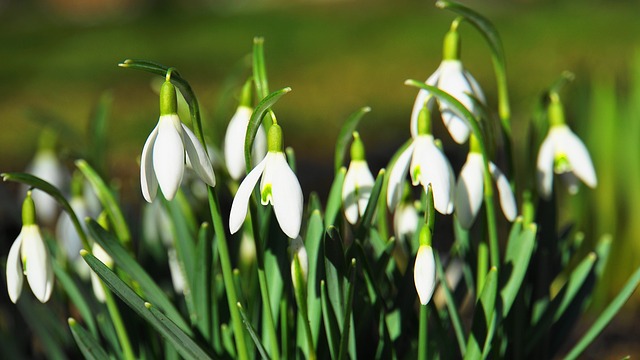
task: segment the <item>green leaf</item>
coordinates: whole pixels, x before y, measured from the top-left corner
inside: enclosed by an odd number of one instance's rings
[[[330,302],[337,319],[344,319],[344,280],[347,275],[347,267],[344,256],[343,243],[339,233],[335,228],[331,228],[325,233],[324,240],[324,263],[327,289]],[[342,329],[342,323],[338,323],[341,331]]]
[[[349,272],[349,281],[347,285],[347,297],[345,305],[342,329],[340,342],[338,359],[340,360],[345,359],[349,350],[349,340],[354,341],[351,327],[352,319],[352,313],[355,288],[356,260],[357,259],[353,258],[350,265]]]
[[[458,305],[457,305],[447,282],[444,270],[437,251],[433,252],[435,256],[436,270],[440,285],[444,292],[447,310],[453,327],[461,356],[464,357],[466,352],[464,327],[458,311]]]
[[[466,359],[480,359],[485,351],[493,336],[492,330],[494,321],[494,317],[497,313],[496,308],[498,281],[498,275],[496,267],[492,267],[485,278],[484,285],[480,296],[477,302],[474,312],[472,327],[464,357]]]
[[[113,259],[116,265],[123,270],[134,280],[139,284],[146,297],[160,308],[177,324],[185,331],[190,334],[190,328],[173,304],[162,290],[139,264],[124,248],[113,235],[100,226],[95,220],[88,220],[87,226],[92,236],[95,240]]]
[[[342,188],[344,180],[346,173],[346,167],[341,167],[338,172],[337,172],[331,187],[329,193],[326,205],[325,214],[325,229],[328,229],[333,226],[337,226],[336,221],[337,216],[341,209],[342,205]]]
[[[113,226],[114,231],[117,237],[122,243],[125,246],[130,246],[131,240],[131,235],[119,205],[116,200],[112,192],[95,170],[84,160],[77,160],[75,163],[78,168],[89,182],[109,217]]]
[[[529,264],[535,245],[535,239],[538,227],[534,224],[530,224],[523,229],[522,218],[518,218],[512,227],[507,246],[504,263],[501,269],[501,276],[504,282],[500,294],[502,301],[503,312],[502,317],[506,318],[511,308],[522,285],[524,277],[527,271]]]
[[[577,359],[587,347],[602,331],[609,323],[631,296],[640,283],[640,268],[638,268],[632,275],[622,289],[605,310],[600,314],[596,320],[565,358],[566,359]]]
[[[336,142],[334,158],[334,170],[336,174],[339,172],[341,166],[343,166],[345,155],[348,149],[348,145],[351,140],[352,134],[356,129],[360,121],[365,114],[371,111],[371,107],[363,107],[350,115],[346,122],[342,126],[337,139]]]
[[[75,319],[69,317],[68,323],[74,338],[83,355],[85,359],[94,360],[109,360],[109,357],[106,352],[95,338],[81,326],[76,323]]]
[[[253,75],[256,86],[257,94],[262,98],[266,97],[269,93],[267,76],[266,71],[266,67],[264,57],[264,37],[254,37],[253,54],[252,60],[253,66]]]
[[[283,96],[293,90],[289,87],[285,87],[270,94],[263,98],[254,110],[248,123],[244,146],[245,162],[247,165],[247,173],[254,167],[250,166],[252,157],[251,155],[254,141],[263,118],[268,110]]]
[[[53,269],[56,277],[64,289],[70,300],[75,305],[83,320],[87,325],[89,329],[94,336],[97,336],[97,329],[91,308],[89,304],[76,284],[70,276],[66,272],[56,261],[52,261]]]
[[[338,352],[338,348],[340,341],[340,332],[338,323],[330,301],[325,281],[321,279],[320,285],[322,312],[324,327],[326,333],[329,350],[332,359],[337,358]]]
[[[305,239],[305,247],[307,252],[308,262],[307,295],[307,302],[309,311],[309,320],[314,339],[314,345],[317,345],[320,330],[321,312],[321,299],[320,290],[319,267],[321,264],[320,252],[322,243],[322,239],[324,232],[323,220],[319,210],[314,210],[309,218],[307,228]]]
[[[209,223],[202,223],[198,236],[198,241],[195,262],[195,269],[194,284],[191,288],[196,311],[196,315],[198,328],[202,334],[206,339],[210,339],[211,329],[211,318],[210,314],[211,304],[211,287],[212,281],[211,276],[212,236]]]
[[[81,254],[87,263],[106,285],[112,291],[132,309],[145,320],[166,339],[173,344],[183,357],[187,359],[211,359],[211,356],[205,351],[190,337],[186,334],[174,323],[149,303],[144,301],[115,274],[110,269],[94,256],[83,250]]]
[[[597,256],[593,253],[589,253],[571,273],[567,281],[560,291],[553,299],[530,331],[526,338],[528,342],[524,351],[528,354],[533,350],[542,336],[546,335],[551,325],[557,321],[564,313],[579,292],[591,272]]]
[[[252,325],[241,304],[238,302],[237,304],[243,323],[245,326],[255,344],[258,351],[263,359],[270,359],[256,332]]]

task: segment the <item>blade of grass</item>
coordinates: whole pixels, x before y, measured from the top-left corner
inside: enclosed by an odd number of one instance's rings
[[[92,360],[108,360],[109,357],[104,349],[100,345],[96,339],[72,318],[68,318],[68,324],[73,336],[85,359]]]

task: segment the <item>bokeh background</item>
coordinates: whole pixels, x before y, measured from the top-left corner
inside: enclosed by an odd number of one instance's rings
[[[149,75],[117,67],[126,58],[146,59],[177,67],[182,75],[191,82],[205,114],[205,131],[215,143],[220,139],[237,103],[236,91],[249,73],[248,62],[254,36],[264,36],[268,75],[272,91],[289,85],[294,90],[277,104],[275,109],[285,132],[285,144],[295,149],[303,191],[325,194],[330,186],[334,143],[342,122],[354,111],[366,105],[372,108],[359,127],[373,172],[384,166],[395,149],[409,136],[408,121],[416,90],[403,85],[405,78],[425,79],[440,63],[442,38],[454,16],[434,7],[432,1],[334,0],[280,1],[154,0],[0,0],[0,171],[22,171],[34,155],[44,123],[56,123],[58,132],[77,135],[60,137],[59,150],[70,166],[74,155],[93,146],[82,135],[100,99],[109,99],[107,172],[116,179],[124,204],[140,202],[137,159],[146,138],[158,119],[158,101]],[[486,0],[465,3],[491,19],[502,36],[506,56],[515,138],[524,140],[541,93],[567,69],[575,74],[575,80],[561,91],[570,126],[584,139],[592,154],[600,184],[596,190],[582,188],[578,196],[562,196],[564,227],[574,220],[573,231],[583,232],[586,245],[608,235],[613,239],[613,252],[607,267],[607,282],[599,287],[595,308],[605,305],[640,263],[640,29],[638,1],[600,1]],[[487,45],[470,25],[461,26],[463,62],[483,86],[490,106],[495,109],[495,83]],[[633,343],[639,338],[640,296],[636,295],[595,346],[606,350],[619,343],[633,355]],[[0,183],[0,258],[4,258],[19,229],[18,198],[14,187]],[[435,134],[442,138],[455,168],[461,167],[467,150],[452,145],[441,124],[435,124]],[[515,142],[516,159],[522,166],[525,141]]]

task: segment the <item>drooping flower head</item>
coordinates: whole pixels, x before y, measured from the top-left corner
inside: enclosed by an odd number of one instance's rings
[[[351,160],[347,171],[345,177],[342,190],[342,198],[344,206],[345,217],[349,223],[354,224],[358,222],[359,218],[363,216],[367,206],[375,180],[368,166],[365,156],[364,146],[358,132],[353,132],[353,141],[351,145]]]
[[[147,202],[152,202],[156,196],[158,185],[167,200],[172,200],[179,188],[184,172],[185,162],[189,163],[201,179],[210,186],[215,186],[215,178],[211,162],[204,147],[192,131],[181,122],[177,112],[177,97],[175,88],[168,78],[161,87],[160,96],[160,115],[158,123],[147,139],[143,149],[141,160],[141,185],[143,196]]]
[[[22,214],[23,225],[20,233],[11,247],[7,259],[7,267],[6,272],[8,293],[12,302],[16,303],[20,297],[25,275],[33,293],[38,300],[43,303],[48,301],[52,293],[54,281],[54,275],[50,256],[43,239],[39,227],[35,222],[36,215],[34,202],[32,198],[31,191],[29,191],[23,203]]]
[[[303,206],[303,196],[300,184],[295,174],[288,165],[283,149],[282,130],[275,120],[268,132],[268,152],[264,159],[253,168],[241,183],[233,200],[229,220],[230,233],[234,234],[240,229],[246,217],[249,198],[259,179],[261,179],[260,186],[260,197],[262,205],[266,205],[270,203],[273,207],[276,218],[283,232],[290,238],[294,239],[299,235],[301,226]]]
[[[452,214],[454,206],[453,201],[454,175],[450,164],[443,152],[436,146],[434,138],[431,134],[429,110],[424,102],[418,121],[418,131],[407,148],[401,153],[390,171],[387,195],[387,206],[393,211],[399,201],[403,190],[404,179],[408,170],[414,186],[422,185],[426,193],[429,183],[432,187],[436,210],[443,214]]]
[[[451,28],[445,36],[443,50],[443,59],[438,69],[425,81],[428,85],[436,87],[448,93],[462,103],[468,110],[477,115],[478,110],[472,97],[484,103],[485,97],[478,83],[470,73],[464,68],[460,59],[460,39],[457,31],[458,21],[452,23]],[[460,144],[466,142],[470,133],[470,128],[465,119],[445,102],[438,102],[439,108],[443,122],[454,140]],[[425,100],[432,109],[436,100],[423,88],[418,94],[414,103],[411,119],[411,126],[412,134],[416,135],[418,130],[418,117]]]
[[[427,305],[431,299],[434,292],[436,283],[435,260],[434,254],[431,245],[431,231],[428,226],[424,225],[422,228],[420,235],[420,245],[417,252],[414,267],[414,283],[421,305]]]
[[[251,104],[252,79],[249,79],[244,85],[240,104],[228,125],[225,136],[224,151],[225,160],[228,171],[230,175],[234,180],[238,180],[246,174],[246,168],[244,152],[244,147],[247,128],[253,111]],[[266,151],[266,136],[264,126],[260,125],[253,144],[253,152],[254,162],[257,163],[264,158]]]
[[[290,249],[292,258],[290,268],[291,276],[294,288],[294,289],[299,290],[302,288],[306,289],[308,273],[308,259],[307,252],[301,237],[299,236],[291,240]]]
[[[588,186],[594,189],[597,185],[597,177],[588,150],[584,144],[571,130],[565,123],[563,107],[557,94],[553,93],[549,96],[551,100],[548,110],[548,116],[550,124],[550,129],[540,148],[537,160],[537,179],[538,189],[542,197],[546,199],[550,198],[553,188],[553,176],[554,172],[560,175],[568,184],[569,192],[573,194],[578,191],[578,178]]]
[[[485,171],[483,158],[478,145],[478,141],[472,133],[470,141],[470,149],[466,161],[461,170],[457,183],[455,197],[455,204],[456,214],[461,226],[467,229],[471,227],[483,202],[485,181],[484,183],[484,175]],[[494,163],[489,162],[489,170],[492,177],[496,183],[501,206],[504,215],[509,221],[513,221],[517,214],[517,209],[515,199],[508,180],[505,176]]]

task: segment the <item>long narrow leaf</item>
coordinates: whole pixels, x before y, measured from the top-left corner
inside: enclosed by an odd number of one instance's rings
[[[349,281],[347,288],[347,297],[344,312],[343,310],[344,316],[338,358],[340,360],[345,359],[349,350],[350,345],[349,344],[352,333],[350,326],[352,322],[352,311],[355,289],[356,260],[354,257],[351,261],[349,272],[350,272]],[[352,342],[355,339],[351,339]]]
[[[100,201],[102,205],[112,222],[114,231],[118,238],[124,246],[130,246],[131,238],[130,232],[123,215],[120,209],[121,209],[112,192],[95,170],[84,160],[77,160],[75,163],[78,168],[89,182]]]
[[[141,266],[129,254],[113,235],[101,227],[98,223],[93,220],[89,220],[87,224],[90,232],[92,236],[109,255],[113,258],[114,262],[134,280],[139,284],[146,297],[167,314],[167,316],[185,331],[190,334],[190,328],[173,304],[162,290]]]
[[[326,283],[323,279],[320,283],[321,300],[323,321],[329,348],[329,352],[333,360],[338,357],[338,349],[340,341],[340,332],[336,317],[329,299]]]
[[[527,225],[521,232],[522,226],[522,219],[518,218],[512,227],[512,231],[507,246],[504,263],[501,269],[501,276],[505,277],[505,283],[502,287],[500,294],[502,300],[503,314],[503,318],[506,318],[520,289],[530,261],[535,245],[535,238],[538,227],[534,224]]]
[[[434,251],[436,266],[436,272],[440,282],[440,286],[444,291],[447,309],[455,334],[461,356],[464,357],[466,350],[464,329],[458,310],[458,305],[457,305],[447,282],[445,273],[438,253]]]
[[[181,355],[188,359],[211,359],[211,356],[206,352],[176,325],[148,303],[143,300],[103,263],[92,255],[85,251],[81,251],[81,254],[87,263],[106,285],[112,291],[133,310],[144,319],[157,331],[166,339],[174,345]]]
[[[87,325],[93,336],[97,336],[97,329],[92,310],[84,296],[74,281],[56,261],[52,261],[53,269],[56,277],[62,286],[72,302],[75,305],[83,320]]]
[[[339,212],[342,206],[342,188],[344,181],[346,173],[346,167],[341,167],[337,173],[330,189],[325,211],[325,229],[328,229],[333,226],[336,226],[336,219]]]
[[[110,358],[105,351],[94,337],[81,326],[73,318],[69,318],[68,323],[73,336],[85,359],[92,360],[107,360]]]
[[[191,288],[196,311],[197,324],[202,334],[206,339],[210,338],[211,328],[210,330],[211,322],[210,312],[211,306],[211,261],[212,235],[210,231],[210,227],[208,223],[203,223],[198,234],[198,241],[195,262],[195,269],[194,284]]]
[[[243,323],[251,337],[263,360],[264,359],[269,359],[268,353],[267,353],[250,321],[243,308],[241,304],[238,301],[237,306],[241,315]]]
[[[638,268],[632,275],[622,289],[614,299],[600,315],[575,346],[564,359],[577,359],[581,354],[604,329],[627,301],[636,289],[640,283],[640,268]]]
[[[486,276],[481,294],[477,302],[474,312],[471,335],[469,337],[464,359],[478,359],[482,358],[483,350],[487,341],[491,339],[492,335],[490,331],[492,328],[492,324],[495,311],[498,280],[497,277],[497,270],[494,266]]]

